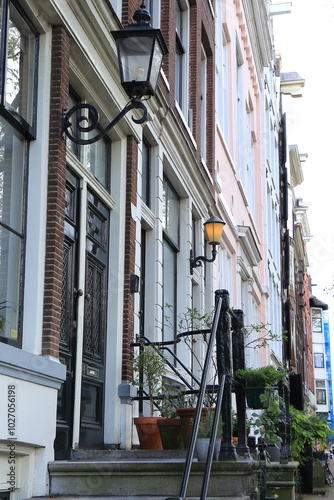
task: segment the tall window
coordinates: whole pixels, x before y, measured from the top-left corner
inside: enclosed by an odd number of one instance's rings
[[[25,185],[28,162],[29,144],[27,139],[34,138],[36,127],[37,66],[38,54],[38,34],[17,1],[2,2],[0,64],[5,70],[0,73],[0,89],[2,89],[0,97],[0,341],[20,347],[22,341],[21,334],[22,297],[23,293],[23,263],[25,235],[26,184]]]
[[[245,130],[245,125],[246,113],[245,104],[246,100],[245,95],[245,77],[244,62],[242,50],[238,38],[236,38],[236,88],[237,96],[236,94],[237,101],[236,105],[237,113],[237,122],[238,152],[238,162],[239,176],[242,172],[242,169],[246,168],[246,162],[247,158],[245,154],[246,149]]]
[[[177,0],[176,11],[176,64],[175,87],[175,98],[184,115],[186,116],[187,108],[187,98],[188,94],[187,90],[188,68],[188,14],[188,10],[185,1]]]
[[[228,55],[228,51],[227,38],[223,28],[223,16],[222,1],[218,0],[216,3],[216,33],[217,37],[216,44],[216,61],[217,71],[216,100],[217,118],[219,126],[223,132],[225,141],[228,143],[229,136],[228,131]]]
[[[151,205],[150,200],[151,191],[150,193],[151,169],[151,147],[145,139],[142,144],[142,199],[145,204],[150,208]]]
[[[250,98],[246,101],[245,112],[245,119],[244,123],[245,127],[244,140],[244,160],[243,164],[239,166],[240,176],[246,192],[251,212],[254,213],[255,199],[255,184],[254,180],[255,176],[254,161],[254,143],[255,135],[253,129],[254,112],[251,99]]]
[[[176,293],[177,289],[177,254],[179,250],[179,232],[180,210],[180,199],[168,180],[164,177],[163,188],[163,309],[164,317],[168,317],[168,321],[165,322],[163,330],[163,341],[174,340],[176,331],[177,297]]]
[[[207,118],[206,120],[207,114],[207,56],[204,48],[202,45],[201,52],[201,156],[204,161],[206,161],[206,138]]]

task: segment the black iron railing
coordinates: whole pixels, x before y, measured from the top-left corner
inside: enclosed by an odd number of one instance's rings
[[[208,389],[207,380],[215,341],[217,356],[218,384],[210,387],[210,392],[215,394],[215,402],[214,417],[200,498],[202,500],[206,499],[214,452],[214,448],[220,415],[223,422],[223,437],[218,460],[236,460],[237,456],[250,459],[250,453],[246,438],[246,405],[244,387],[233,378],[234,371],[245,368],[245,356],[243,311],[230,308],[228,290],[217,290],[215,294],[216,302],[212,328],[198,331],[186,332],[178,335],[175,341],[154,343],[145,337],[145,344],[152,346],[160,356],[164,358],[167,364],[187,389],[182,394],[197,394],[197,403],[193,423],[192,432],[185,463],[179,496],[168,500],[183,500],[186,496],[194,455],[195,447],[204,399]],[[178,343],[186,335],[196,335],[200,333],[208,334],[207,350],[201,380],[197,379],[192,373],[168,346]],[[266,500],[266,463],[262,449],[256,453],[260,460],[259,477],[260,493],[261,500]],[[236,449],[232,442],[232,392],[235,392],[236,399],[238,430],[238,444]],[[286,425],[283,421],[281,432],[284,445],[283,461],[287,459],[288,451],[285,446],[286,436]],[[142,390],[136,399],[141,400],[149,398]],[[159,400],[163,399],[165,395],[157,395],[156,406],[159,410]],[[179,372],[179,365],[187,375],[188,379]],[[286,400],[286,389],[282,385],[281,390],[284,394]],[[131,344],[135,346],[143,346],[142,342]],[[162,352],[167,351],[171,361]]]

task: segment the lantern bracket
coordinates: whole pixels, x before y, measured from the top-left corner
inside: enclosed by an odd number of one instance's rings
[[[99,122],[99,114],[97,110],[93,105],[85,103],[81,103],[74,106],[69,110],[64,110],[63,115],[63,137],[67,136],[74,143],[82,145],[87,145],[95,143],[112,129],[130,110],[139,109],[142,111],[142,116],[137,119],[132,115],[132,119],[135,123],[140,124],[144,123],[147,118],[147,109],[141,99],[133,98],[124,108],[105,128],[101,130],[94,136],[90,138],[83,138],[82,134],[91,132],[96,128]],[[80,110],[86,110],[89,112],[84,115],[77,112]],[[71,120],[72,116],[74,119],[74,124]]]
[[[213,243],[212,246],[212,258],[210,259],[205,256],[199,256],[195,258],[194,255],[192,248],[190,251],[190,265],[191,275],[194,267],[198,267],[202,266],[202,262],[208,262],[206,263],[214,262],[216,258],[217,254],[217,243]]]

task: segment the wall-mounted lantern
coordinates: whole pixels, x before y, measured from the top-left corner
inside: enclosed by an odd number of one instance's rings
[[[83,145],[91,144],[97,141],[112,129],[126,113],[133,109],[141,109],[142,117],[138,119],[132,118],[135,123],[144,123],[147,118],[147,110],[141,99],[148,99],[155,94],[158,79],[162,63],[163,57],[168,51],[160,30],[152,28],[150,23],[151,17],[143,2],[140,7],[134,14],[133,18],[136,22],[118,31],[112,32],[117,48],[121,84],[131,100],[119,114],[105,128],[92,138],[84,139],[80,135],[94,130],[99,121],[99,114],[95,107],[89,104],[78,104],[67,111],[63,118],[63,131],[72,142]],[[88,109],[89,116],[79,116],[78,110]],[[73,117],[75,122],[74,127],[71,120]]]
[[[224,221],[217,217],[212,217],[204,223],[208,244],[212,245],[212,258],[210,259],[204,256],[194,257],[192,249],[190,252],[190,268],[192,274],[193,268],[201,266],[203,262],[212,262],[215,260],[217,253],[217,246],[219,243],[221,238],[225,223]]]

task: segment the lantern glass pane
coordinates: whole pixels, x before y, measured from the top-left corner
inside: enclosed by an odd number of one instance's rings
[[[154,51],[153,54],[150,81],[153,90],[155,90],[160,72],[161,65],[162,63],[163,55],[160,44],[159,43],[157,39],[155,41]]]
[[[223,225],[224,224],[215,222],[217,223],[212,222],[205,225],[206,234],[207,234],[208,241],[212,243],[214,242],[219,243],[221,238]]]
[[[119,54],[121,65],[123,82],[141,81],[146,82],[149,78],[149,69],[154,39],[154,38],[147,36],[144,37],[140,36],[133,36],[126,38],[121,38],[118,40],[119,48]]]

